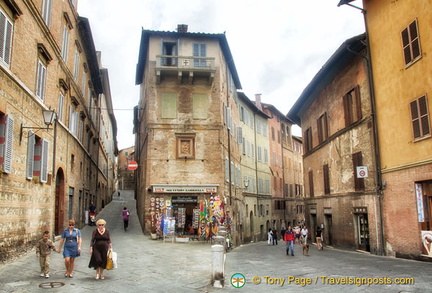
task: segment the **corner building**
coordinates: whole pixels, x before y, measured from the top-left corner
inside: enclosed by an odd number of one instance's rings
[[[241,86],[225,34],[188,33],[186,25],[179,25],[177,32],[143,30],[142,34],[136,76],[136,84],[140,85],[140,99],[135,111],[134,121],[135,143],[135,159],[139,166],[136,172],[136,192],[139,218],[145,232],[156,231],[161,235],[165,232],[180,234],[193,234],[206,238],[217,232],[218,225],[224,223],[234,243],[239,241],[236,231],[242,194],[242,183],[240,171],[240,145],[241,129],[239,125],[238,97],[236,92]],[[173,227],[161,226],[161,223],[171,223]]]

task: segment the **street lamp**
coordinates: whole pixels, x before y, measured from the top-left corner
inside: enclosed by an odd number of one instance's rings
[[[20,144],[21,144],[23,133],[23,129],[36,129],[38,130],[43,129],[47,130],[51,129],[48,127],[53,124],[56,118],[56,114],[54,111],[54,110],[49,109],[47,110],[43,110],[42,113],[45,125],[47,126],[45,127],[36,127],[30,126],[32,127],[23,126],[21,123],[20,134]]]

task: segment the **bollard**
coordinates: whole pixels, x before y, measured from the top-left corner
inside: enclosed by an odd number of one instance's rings
[[[224,284],[224,246],[217,244],[213,245],[212,246],[212,282],[214,287],[218,288],[222,288]]]
[[[214,239],[214,244],[223,245],[224,245],[225,239],[224,237],[220,236],[215,236]]]

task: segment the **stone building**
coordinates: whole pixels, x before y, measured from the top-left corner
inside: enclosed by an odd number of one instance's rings
[[[369,0],[364,2],[362,10],[365,20],[370,47],[376,109],[383,196],[383,217],[385,241],[385,253],[390,256],[430,260],[432,256],[432,171],[431,100],[432,86],[431,82],[432,62],[429,53],[432,49],[431,20],[432,2],[411,0],[401,1],[385,1]],[[354,1],[342,0],[338,5],[349,4],[356,7]],[[403,230],[403,239],[400,235]]]
[[[256,95],[256,100],[254,104],[245,94],[239,92],[239,102],[238,106],[240,115],[241,136],[239,142],[241,145],[241,158],[239,167],[241,176],[240,183],[244,186],[243,195],[238,201],[240,208],[240,216],[239,220],[241,225],[239,230],[242,242],[258,241],[267,240],[267,230],[272,228],[271,223],[272,202],[271,189],[271,178],[269,158],[268,120],[269,118],[262,110],[262,106],[257,106],[260,102],[260,95]]]
[[[128,168],[129,162],[134,161],[135,157],[134,146],[128,148],[120,150],[118,156],[118,190],[135,190],[135,181],[134,177],[135,171]]]
[[[303,219],[303,217],[297,218],[297,206],[303,202],[300,191],[302,184],[302,172],[301,164],[302,160],[301,153],[301,144],[294,144],[291,128],[294,123],[290,120],[275,107],[269,104],[261,103],[263,110],[269,117],[268,121],[270,149],[269,154],[269,159],[270,169],[272,176],[272,197],[271,226],[279,231],[289,225],[294,225]],[[300,198],[300,202],[295,200]]]
[[[376,140],[370,92],[370,85],[366,58],[365,34],[346,40],[330,58],[305,89],[287,116],[302,127],[304,152],[303,167],[304,171],[306,224],[310,231],[312,241],[315,240],[314,230],[319,226],[324,228],[325,244],[337,247],[362,250],[379,254],[382,242],[381,233],[382,226],[380,213],[381,207],[381,199],[377,184],[376,151],[375,153]]]
[[[241,146],[238,142],[239,124],[238,98],[237,91],[241,86],[225,34],[187,33],[187,25],[179,25],[177,32],[142,30],[141,41],[135,83],[140,85],[140,101],[136,110],[134,130],[136,136],[135,157],[139,167],[136,171],[137,203],[139,218],[145,231],[157,230],[161,234],[164,227],[167,236],[173,233],[184,234],[198,234],[202,237],[208,237],[215,233],[219,223],[225,223],[233,242],[238,242],[238,228],[239,206],[242,195],[242,185],[239,171]]]
[[[112,105],[107,70],[101,69],[94,45],[88,20],[77,14],[76,1],[45,1],[0,0],[0,215],[0,261],[4,261],[34,246],[44,230],[49,230],[52,235],[59,235],[67,224],[68,219],[75,219],[79,228],[85,224],[89,201],[96,201],[99,208],[110,201],[113,186],[112,181],[115,176],[113,166],[116,150],[116,124],[112,111],[104,111],[100,108]],[[52,119],[44,121],[42,112],[52,115]]]

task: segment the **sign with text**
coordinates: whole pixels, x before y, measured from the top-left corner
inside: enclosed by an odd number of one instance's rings
[[[217,191],[217,187],[215,186],[185,186],[177,185],[167,186],[163,186],[153,185],[153,192],[156,193],[216,193]]]

